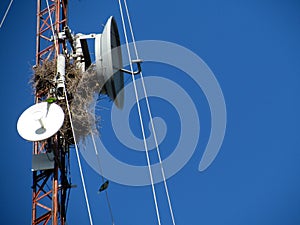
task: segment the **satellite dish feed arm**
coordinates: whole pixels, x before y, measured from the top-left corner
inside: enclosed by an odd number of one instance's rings
[[[132,71],[124,69],[120,69],[121,71],[125,73],[130,74],[136,75],[141,73],[142,69],[141,68],[141,63],[144,61],[140,59],[138,59],[134,60],[131,61],[133,65],[134,63],[137,64],[137,69],[136,71]]]

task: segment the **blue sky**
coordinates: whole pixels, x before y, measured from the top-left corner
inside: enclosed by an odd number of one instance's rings
[[[205,97],[196,85],[188,79],[182,83],[179,72],[173,68],[165,68],[161,65],[154,67],[145,64],[144,72],[145,76],[155,74],[163,76],[181,84],[193,98],[201,118],[201,135],[196,151],[187,165],[168,181],[176,224],[215,225],[296,225],[300,224],[300,181],[299,120],[300,46],[300,5],[298,1],[266,1],[239,1],[235,0],[223,1],[217,0],[207,1],[128,1],[137,40],[162,40],[176,43],[190,49],[204,60],[214,73],[223,91],[227,109],[227,126],[225,138],[219,154],[211,166],[203,172],[198,172],[198,165],[208,140],[210,125],[209,111]],[[1,115],[2,139],[1,176],[2,208],[0,217],[3,224],[29,224],[31,217],[31,154],[32,144],[20,138],[16,130],[16,122],[21,112],[33,103],[32,91],[28,83],[31,73],[31,67],[35,62],[35,23],[36,3],[15,0],[5,22],[0,30],[1,52],[0,50],[2,111]],[[109,194],[116,225],[156,225],[155,211],[150,187],[134,187],[122,185],[112,182],[109,187]],[[76,0],[69,3],[69,26],[75,32],[89,33],[100,32],[104,23],[110,15],[115,15],[120,30],[121,24],[117,1]],[[83,162],[84,171],[94,220],[94,224],[111,224],[104,195],[96,193],[102,181],[99,175]],[[79,186],[71,192],[68,214],[68,224],[89,224],[74,150],[72,152],[72,182]],[[140,164],[145,165],[145,158],[140,153],[135,156],[130,152],[119,151],[109,123],[109,110],[102,110],[102,135],[115,157],[131,162],[141,159]],[[164,157],[168,155],[178,136],[176,114],[169,117],[164,109],[171,106],[159,99],[153,99],[153,114],[164,117],[170,132],[165,144]],[[163,224],[171,224],[162,183],[158,184],[157,189]],[[9,1],[5,0],[0,3],[0,16],[4,14]],[[133,109],[130,119],[133,127],[137,126],[136,113]],[[108,108],[110,103],[103,102]],[[139,136],[139,129],[134,131]]]

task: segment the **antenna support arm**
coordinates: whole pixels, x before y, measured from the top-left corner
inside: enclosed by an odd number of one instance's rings
[[[124,69],[120,69],[121,71],[126,73],[135,75],[140,74],[142,70],[141,65],[141,63],[144,61],[141,59],[135,59],[137,60],[133,60],[130,62],[138,64],[137,65],[137,69],[136,71],[132,71]]]

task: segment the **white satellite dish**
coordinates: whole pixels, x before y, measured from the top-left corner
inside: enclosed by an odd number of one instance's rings
[[[18,120],[17,125],[17,130],[21,137],[27,140],[32,141],[40,141],[48,138],[52,136],[60,129],[63,124],[64,120],[64,113],[62,109],[58,104],[52,103],[43,102],[34,105],[25,110],[21,115]]]
[[[117,25],[115,19],[111,16],[108,20],[105,26],[102,34],[97,34],[95,40],[95,53],[97,76],[99,77],[103,77],[105,84],[103,88],[107,95],[113,100],[115,104],[118,108],[122,108],[124,104],[124,93],[122,90],[124,87],[124,78],[122,68],[122,55],[120,45],[120,39],[118,30]]]

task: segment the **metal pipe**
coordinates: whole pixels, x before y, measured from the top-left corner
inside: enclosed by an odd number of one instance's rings
[[[65,84],[65,59],[64,55],[60,54],[57,57],[57,82],[56,80],[57,86],[57,98],[59,99],[63,99],[63,96]]]

